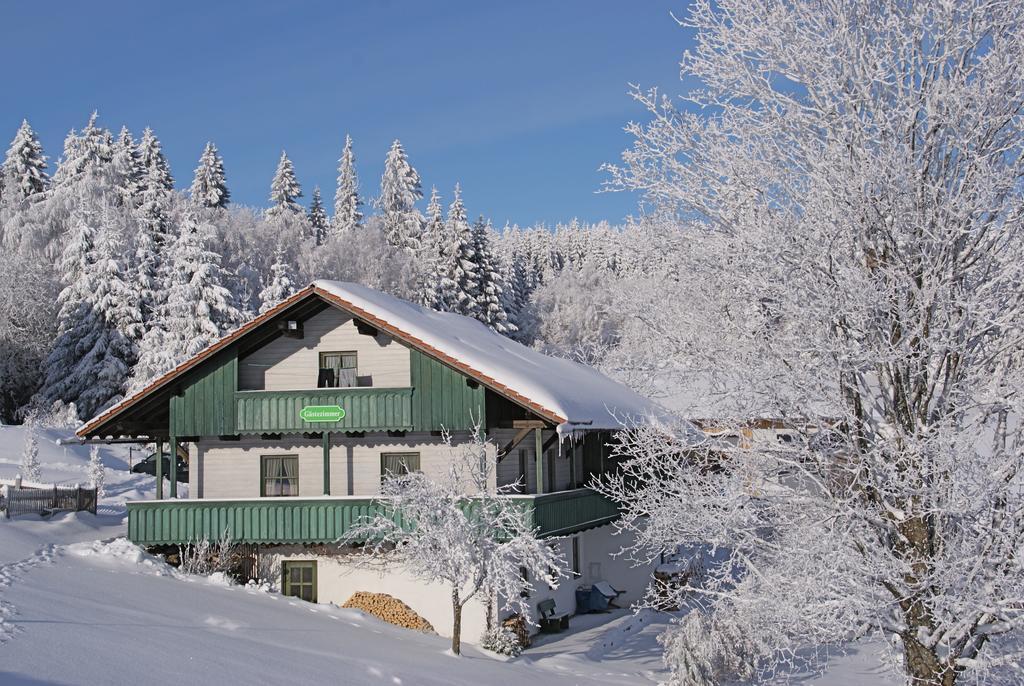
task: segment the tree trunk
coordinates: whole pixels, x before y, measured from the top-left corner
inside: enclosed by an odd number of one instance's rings
[[[905,661],[905,668],[908,678],[908,683],[912,686],[956,686],[957,670],[950,665],[941,661],[932,650],[923,645],[911,636],[904,634],[902,638]]]
[[[462,607],[460,601],[458,590],[452,590],[453,616],[452,650],[455,655],[461,655],[461,629]]]

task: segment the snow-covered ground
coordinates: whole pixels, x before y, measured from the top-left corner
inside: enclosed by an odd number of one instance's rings
[[[219,578],[186,577],[124,540],[124,500],[152,496],[153,478],[128,473],[128,446],[102,446],[108,493],[97,514],[67,513],[46,521],[34,516],[0,521],[0,684],[125,684],[218,683],[275,684],[287,682],[365,684],[515,684],[654,684],[666,677],[656,639],[671,617],[653,612],[574,616],[570,633],[540,637],[534,647],[515,660],[497,659],[465,645],[462,659],[449,656],[447,639],[396,628],[356,611],[296,601],[249,587],[231,586]],[[89,450],[79,446],[58,446],[59,431],[41,433],[39,449],[43,480],[67,484],[84,483]],[[896,684],[896,679],[879,675],[878,661],[868,649],[836,659],[826,677],[801,683],[837,686]],[[21,427],[0,427],[0,480],[17,475],[23,439]],[[135,461],[144,454],[135,448]]]

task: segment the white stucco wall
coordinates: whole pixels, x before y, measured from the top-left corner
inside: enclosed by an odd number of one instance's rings
[[[541,601],[551,598],[555,600],[557,611],[575,613],[576,609],[575,593],[577,588],[600,581],[608,581],[615,589],[625,592],[614,602],[621,607],[627,607],[641,599],[651,582],[655,564],[635,565],[623,556],[615,557],[614,554],[633,541],[632,534],[613,535],[613,526],[607,525],[576,534],[579,539],[580,557],[580,576],[563,580],[556,589],[552,589],[540,582],[529,600],[531,613],[536,618],[537,606]],[[567,564],[571,568],[572,537],[568,537],[557,542]],[[499,612],[503,619],[509,612]]]
[[[262,577],[279,590],[281,579],[281,562],[287,560],[315,560],[317,564],[317,599],[319,603],[334,603],[341,606],[357,591],[385,593],[399,599],[430,623],[440,636],[451,637],[453,624],[450,590],[446,585],[422,582],[406,570],[396,568],[385,571],[359,568],[348,563],[344,553],[312,554],[298,545],[261,550],[260,569]],[[477,645],[486,625],[486,605],[482,598],[474,598],[467,603],[463,610],[462,623],[462,641]]]
[[[303,339],[279,337],[239,361],[239,390],[303,390],[317,387],[320,352],[357,352],[358,376],[362,378],[361,385],[380,387],[407,387],[411,385],[410,350],[384,334],[373,337],[359,334],[352,318],[339,310],[331,307],[305,321]]]

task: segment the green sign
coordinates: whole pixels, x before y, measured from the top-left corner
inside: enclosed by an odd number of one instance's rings
[[[335,405],[329,406],[307,406],[302,408],[299,414],[300,418],[305,421],[311,423],[315,423],[319,422],[328,423],[338,422],[344,418],[346,414],[345,410],[339,406]]]

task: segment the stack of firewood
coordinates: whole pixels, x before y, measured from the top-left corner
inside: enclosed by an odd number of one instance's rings
[[[432,625],[401,601],[387,594],[367,592],[357,592],[344,603],[343,607],[359,609],[393,625],[424,632],[435,633]]]
[[[516,636],[521,647],[524,648],[530,647],[532,640],[529,629],[529,626],[525,618],[519,614],[513,614],[502,622],[503,627],[513,632]]]

